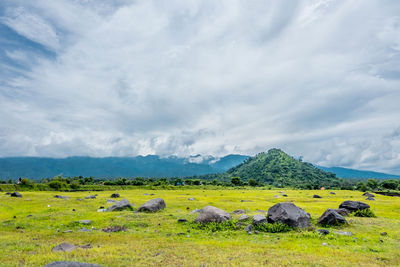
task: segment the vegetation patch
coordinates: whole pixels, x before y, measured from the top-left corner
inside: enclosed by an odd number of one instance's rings
[[[274,233],[287,232],[288,232],[294,229],[293,228],[285,224],[278,222],[274,223],[270,223],[258,224],[254,226],[254,230],[256,230],[262,232]]]
[[[191,228],[199,230],[203,230],[211,232],[224,231],[234,231],[239,229],[241,228],[237,225],[237,221],[233,220],[229,220],[229,221],[222,222],[220,223],[216,222],[204,223],[196,223],[194,222],[190,223]]]
[[[353,216],[358,217],[370,217],[375,218],[377,217],[372,210],[368,209],[361,209],[363,210],[358,210],[352,213]]]

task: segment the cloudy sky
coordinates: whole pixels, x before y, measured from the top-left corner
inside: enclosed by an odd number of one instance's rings
[[[400,0],[241,1],[229,0],[182,1],[74,0],[2,0],[0,4],[0,156],[33,156],[62,157],[75,155],[106,156],[128,156],[152,154],[185,156],[197,154],[221,156],[231,153],[253,154],[275,147],[280,148],[292,155],[317,164],[328,166],[340,166],[400,173]]]

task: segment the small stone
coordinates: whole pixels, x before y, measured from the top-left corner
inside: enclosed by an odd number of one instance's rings
[[[67,261],[55,261],[57,262],[53,262],[42,267],[102,267],[101,265],[86,263],[79,262]]]
[[[233,213],[236,214],[245,214],[246,212],[246,211],[242,209],[237,209],[239,210],[234,210]]]
[[[351,232],[337,231],[335,231],[336,234],[341,235],[347,236],[351,236],[354,234]]]
[[[178,223],[182,223],[187,222],[187,219],[178,219]]]
[[[323,246],[327,246],[327,243],[322,243]]]
[[[202,210],[200,209],[196,209],[194,210],[193,210],[189,213],[198,213]]]
[[[334,192],[330,192],[330,194],[335,195],[337,194]]]
[[[193,201],[196,199],[193,197],[192,198],[188,198],[188,200]]]
[[[66,252],[70,252],[76,249],[77,248],[79,247],[68,243],[62,243],[58,245],[52,249],[52,252],[57,252],[61,251]]]
[[[88,225],[93,223],[92,222],[91,220],[79,220],[78,222],[82,224]]]
[[[67,196],[55,195],[54,198],[65,199],[69,199],[71,198]]]
[[[93,230],[84,227],[80,229],[79,228],[78,232],[90,232]]]
[[[246,226],[245,229],[245,230],[248,234],[252,232],[253,228],[253,226],[254,225],[250,224]]]
[[[328,230],[324,229],[318,229],[319,234],[324,235],[326,235],[330,233]]]
[[[265,223],[267,222],[267,219],[265,215],[263,214],[257,214],[253,216],[253,225],[255,225]]]
[[[33,217],[33,215],[27,215],[27,217]]]
[[[117,193],[113,193],[111,196],[111,198],[118,198],[121,196]]]
[[[84,198],[86,199],[96,199],[96,195],[91,195],[86,197]]]
[[[288,197],[287,194],[282,194],[283,197]]]
[[[374,201],[376,200],[372,197],[367,197],[366,200],[370,201]]]
[[[22,198],[22,195],[18,192],[14,192],[10,194],[11,197],[15,197]]]
[[[239,221],[244,221],[249,219],[251,217],[247,215],[242,215],[241,217],[240,215]]]
[[[92,248],[91,244],[86,244],[81,246],[80,247],[80,248],[87,249],[88,249]]]
[[[320,196],[315,194],[314,196],[313,194],[313,198],[323,198]]]
[[[382,236],[386,236],[387,234],[387,232],[381,232],[380,235]]]
[[[72,233],[74,231],[70,230],[66,230],[61,233]]]

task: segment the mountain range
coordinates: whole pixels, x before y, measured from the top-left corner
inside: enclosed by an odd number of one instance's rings
[[[321,174],[315,168],[328,172],[336,174],[337,177],[344,178],[375,178],[379,179],[396,178],[400,178],[400,176],[370,171],[364,171],[338,167],[328,167],[308,165],[298,165],[299,160],[287,162],[293,157],[288,158],[277,151],[283,151],[271,149],[268,161],[262,157],[255,161],[254,157],[250,157],[245,155],[231,154],[224,157],[218,158],[211,156],[205,156],[198,155],[182,158],[174,156],[164,157],[154,155],[131,157],[106,157],[102,158],[88,157],[51,158],[35,157],[16,157],[0,158],[0,180],[12,179],[16,179],[20,177],[26,177],[36,180],[53,177],[61,174],[66,177],[82,176],[87,177],[92,176],[97,178],[140,177],[183,177],[216,173],[222,173],[228,171],[228,173],[246,178],[250,175],[257,176],[261,175],[258,171],[262,168],[265,175],[275,177],[278,172],[282,177],[292,177],[293,174],[302,175],[305,173],[311,173],[317,176]],[[250,159],[253,159],[251,168],[246,168],[246,172],[237,168]],[[267,155],[269,153],[261,153],[257,156]],[[278,166],[284,168],[278,171]],[[265,163],[267,166],[260,166]]]

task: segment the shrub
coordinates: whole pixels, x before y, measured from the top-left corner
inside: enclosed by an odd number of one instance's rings
[[[66,187],[66,184],[63,182],[58,180],[54,180],[48,183],[48,184],[51,188],[55,190],[59,190]]]
[[[270,223],[258,224],[254,226],[254,229],[261,232],[278,233],[283,232],[287,232],[292,230],[293,228],[285,224],[278,222],[274,223]]]
[[[228,231],[237,230],[240,228],[237,226],[237,222],[233,221],[234,220],[230,220],[228,221],[227,221],[219,223],[215,222],[205,223],[194,223],[196,222],[191,223],[191,227],[194,229],[204,230],[207,231],[211,232],[222,231]]]
[[[358,217],[376,217],[376,216],[372,210],[368,209],[361,209],[363,210],[358,210],[352,213],[353,216]]]

